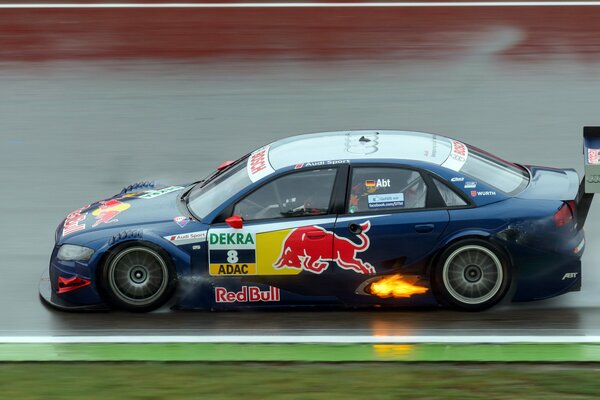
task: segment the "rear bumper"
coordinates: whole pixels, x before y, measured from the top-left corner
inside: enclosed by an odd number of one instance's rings
[[[582,269],[581,256],[584,250],[585,242],[583,231],[578,231],[574,238],[565,244],[566,250],[559,252],[551,252],[538,249],[529,249],[519,252],[519,256],[515,259],[516,273],[516,290],[513,296],[513,301],[526,301],[541,300],[561,295],[570,292],[581,290],[582,280]]]

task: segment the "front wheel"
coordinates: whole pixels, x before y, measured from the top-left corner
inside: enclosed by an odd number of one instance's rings
[[[494,246],[482,240],[466,240],[454,244],[445,249],[439,258],[432,275],[432,285],[437,296],[441,303],[459,309],[470,311],[480,311],[491,307],[500,301],[507,291],[511,281],[511,272],[507,261],[500,250]]]
[[[100,273],[100,282],[109,302],[113,307],[124,310],[136,312],[146,312],[151,311],[163,305],[170,297],[174,289],[175,284],[173,268],[161,250],[142,245],[135,245],[119,248],[108,257]]]

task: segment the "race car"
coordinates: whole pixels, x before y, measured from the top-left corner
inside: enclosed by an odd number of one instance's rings
[[[544,299],[581,289],[581,258],[585,244],[583,226],[592,197],[583,190],[597,191],[592,177],[584,186],[575,170],[515,164],[457,140],[434,134],[406,131],[344,131],[300,135],[275,141],[233,161],[226,161],[202,181],[179,185],[160,185],[150,182],[134,183],[108,199],[84,205],[68,215],[57,228],[49,268],[40,281],[40,298],[56,308],[68,310],[124,310],[144,313],[158,308],[191,309],[271,308],[295,306],[347,307],[440,305],[470,311],[485,310],[502,300],[525,301]],[[600,134],[596,129],[588,135],[586,167],[600,167]]]

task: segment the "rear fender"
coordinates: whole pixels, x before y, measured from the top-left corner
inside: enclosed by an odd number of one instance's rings
[[[441,241],[439,246],[431,258],[426,273],[430,276],[431,271],[438,261],[440,255],[447,247],[456,242],[461,240],[470,239],[478,239],[489,240],[492,235],[487,231],[479,229],[471,229],[463,231],[456,232],[446,237]]]

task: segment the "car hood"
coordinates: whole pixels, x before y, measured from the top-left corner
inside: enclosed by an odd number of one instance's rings
[[[184,186],[162,186],[144,190],[124,190],[119,194],[110,198],[86,205],[70,213],[58,228],[56,234],[56,240],[71,236],[104,229],[135,226],[146,224],[171,221],[182,214],[177,205],[177,199]]]
[[[517,195],[518,198],[541,200],[564,200],[562,201],[573,200],[577,196],[579,184],[579,178],[577,172],[573,169],[562,169],[534,166],[527,166],[531,176],[530,183],[524,191]]]

